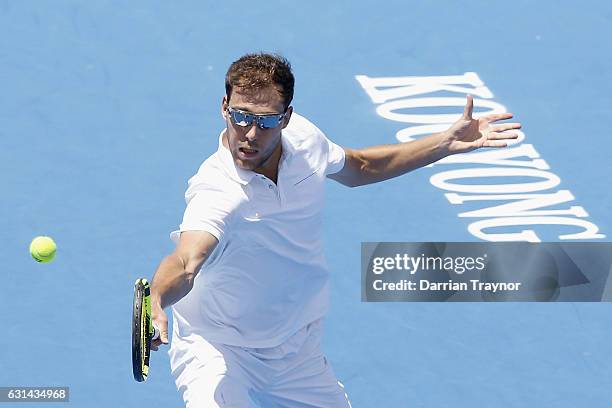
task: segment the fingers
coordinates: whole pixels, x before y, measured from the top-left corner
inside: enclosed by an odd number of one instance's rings
[[[502,124],[494,125],[490,126],[490,130],[494,132],[501,132],[509,130],[519,129],[523,126],[519,123],[506,123]]]
[[[152,323],[155,328],[159,333],[159,337],[151,341],[151,350],[157,351],[159,347],[163,344],[168,344],[168,320],[166,314],[160,306],[153,301],[152,308]]]
[[[499,148],[506,147],[509,145],[505,142],[501,141],[487,140],[483,145],[482,147],[490,147]]]
[[[152,340],[151,345],[151,350],[156,351],[158,351],[159,347],[163,344],[168,344],[167,336],[167,332],[163,338],[161,334],[160,333],[160,337],[156,339]]]
[[[467,119],[472,119],[473,107],[473,99],[472,95],[467,95],[467,101],[464,110],[463,117]]]
[[[517,139],[519,135],[517,133],[511,132],[490,132],[487,136],[488,141],[489,140],[500,140]]]
[[[509,119],[513,117],[513,113],[504,113],[500,114],[492,114],[481,117],[485,119],[489,122],[495,122],[501,120]]]
[[[167,322],[166,325],[160,329],[160,336],[158,340],[160,340],[162,344],[168,344],[168,337]]]

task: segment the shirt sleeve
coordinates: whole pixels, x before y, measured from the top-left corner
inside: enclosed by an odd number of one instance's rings
[[[169,235],[176,244],[181,232],[188,231],[205,231],[211,234],[219,241],[228,228],[233,210],[235,206],[230,198],[231,194],[218,187],[208,185],[204,186],[199,185],[196,190],[190,187],[186,195],[187,204],[181,224],[178,231],[174,231]]]
[[[339,172],[344,167],[345,157],[345,152],[343,148],[330,140],[324,135],[324,141],[327,145],[327,165],[325,175],[333,174]]]
[[[306,160],[312,168],[318,171],[323,170],[325,176],[339,172],[344,167],[345,157],[345,152],[342,147],[329,140],[323,131],[305,117],[293,112],[289,125],[285,130],[300,148],[300,152],[306,156]]]

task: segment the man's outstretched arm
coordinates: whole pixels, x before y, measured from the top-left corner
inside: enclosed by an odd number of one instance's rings
[[[175,251],[162,260],[153,278],[151,288],[151,308],[153,324],[160,332],[160,337],[152,342],[152,349],[156,351],[159,345],[168,343],[168,319],[163,309],[176,303],[191,291],[196,276],[201,267],[218,243],[217,239],[209,233],[204,231],[186,231],[181,233],[179,242]]]
[[[345,165],[341,171],[327,177],[351,187],[374,183],[396,177],[439,160],[449,155],[466,152],[483,147],[507,147],[507,139],[516,139],[519,135],[512,131],[521,127],[521,123],[509,123],[493,124],[498,121],[513,118],[511,113],[488,115],[475,120],[472,116],[473,110],[473,98],[469,95],[463,114],[448,130],[414,141],[396,144],[375,146],[361,149],[344,149],[346,153]]]

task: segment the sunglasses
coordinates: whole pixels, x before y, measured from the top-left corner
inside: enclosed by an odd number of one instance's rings
[[[234,124],[241,127],[250,127],[255,121],[260,129],[271,129],[277,127],[285,116],[286,112],[279,114],[254,114],[235,109],[228,106],[227,110]]]

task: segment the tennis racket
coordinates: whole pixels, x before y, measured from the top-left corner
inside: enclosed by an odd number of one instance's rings
[[[136,280],[134,290],[132,328],[132,356],[133,374],[136,381],[141,382],[146,381],[149,370],[149,363],[151,348],[151,341],[159,337],[159,333],[152,323],[151,316],[150,291],[150,284],[145,278],[140,278]]]

